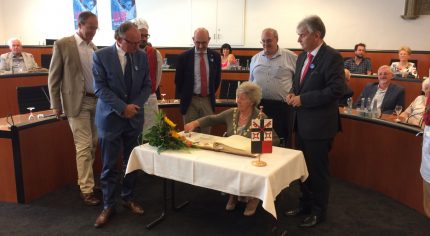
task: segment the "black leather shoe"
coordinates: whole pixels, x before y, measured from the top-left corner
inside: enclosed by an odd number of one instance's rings
[[[313,227],[319,223],[324,221],[324,218],[320,216],[313,214],[308,216],[297,226],[304,228],[308,228]]]
[[[310,212],[311,211],[307,208],[299,207],[298,208],[292,209],[285,212],[284,215],[289,216],[295,216],[303,214],[309,214]]]

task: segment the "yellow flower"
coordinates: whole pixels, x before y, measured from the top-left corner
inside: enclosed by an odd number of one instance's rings
[[[168,117],[164,116],[164,122],[170,126],[172,128],[173,128],[177,125],[173,123]]]
[[[180,137],[179,133],[175,132],[177,131],[171,130],[170,133],[171,136],[177,139],[180,139]]]

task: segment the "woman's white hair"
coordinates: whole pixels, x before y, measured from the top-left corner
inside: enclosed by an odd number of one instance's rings
[[[242,94],[246,95],[255,106],[258,106],[260,103],[262,96],[262,90],[259,85],[256,84],[252,82],[247,81],[241,83],[236,91],[236,95]]]

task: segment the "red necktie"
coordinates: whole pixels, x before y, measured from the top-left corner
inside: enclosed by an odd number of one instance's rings
[[[200,54],[200,67],[201,85],[201,95],[202,97],[206,97],[207,95],[207,79],[206,66],[204,58],[204,55],[202,51]]]
[[[313,56],[311,53],[308,53],[307,56],[308,61],[306,66],[304,70],[300,80],[300,84],[302,84],[305,77],[310,66],[312,62]]]

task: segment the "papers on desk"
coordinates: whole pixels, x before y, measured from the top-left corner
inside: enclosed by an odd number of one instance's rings
[[[199,133],[191,132],[184,135],[192,142],[194,146],[204,149],[221,152],[229,153],[244,156],[252,157],[256,157],[258,154],[251,154],[251,141],[249,138],[238,135],[233,135],[229,137],[223,137],[215,136]]]

